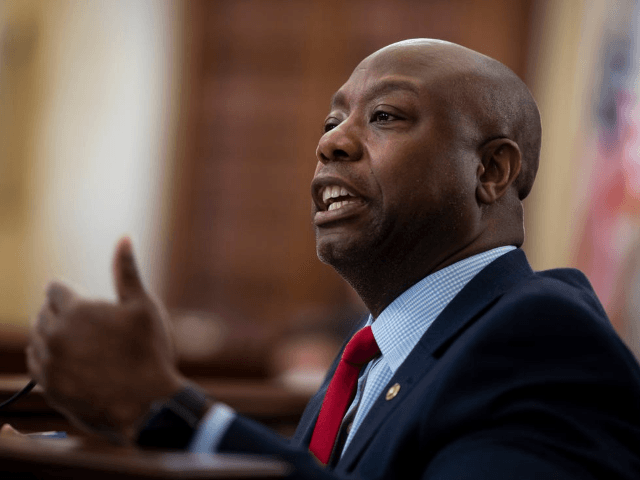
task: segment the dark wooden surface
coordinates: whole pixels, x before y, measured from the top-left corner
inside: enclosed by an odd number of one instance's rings
[[[27,438],[0,438],[0,473],[2,478],[21,479],[87,479],[96,480],[117,478],[121,480],[134,479],[237,479],[241,478],[260,479],[272,479],[284,477],[288,468],[285,463],[272,459],[256,457],[225,455],[202,455],[161,451],[143,451],[138,449],[114,446],[109,444],[76,437],[66,439],[46,440],[39,440]]]
[[[264,423],[285,435],[291,435],[308,400],[310,393],[293,391],[272,381],[267,380],[193,379],[195,383],[199,384],[211,395],[218,400],[227,404],[240,413]],[[82,433],[70,424],[67,420],[48,405],[39,386],[36,386],[33,391],[6,409],[0,411],[0,423],[9,423],[19,430],[29,432],[48,430],[63,430],[73,434]],[[5,401],[27,384],[30,379],[24,375],[0,375],[0,402]]]
[[[237,456],[213,456],[171,452],[150,451],[116,446],[99,438],[89,437],[72,425],[48,405],[40,387],[36,386],[33,391],[6,409],[0,411],[0,423],[9,423],[23,433],[55,430],[68,432],[68,438],[47,440],[28,438],[0,437],[0,478],[33,479],[63,478],[100,480],[117,476],[121,479],[183,479],[282,478],[287,468],[283,463],[264,458]],[[271,381],[194,379],[214,397],[233,407],[236,411],[256,419],[287,435],[292,433],[310,394],[291,391]],[[1,375],[0,380],[0,402],[6,400],[28,383],[29,379],[26,375]]]

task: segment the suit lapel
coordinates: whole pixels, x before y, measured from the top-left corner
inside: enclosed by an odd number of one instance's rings
[[[311,436],[325,395],[328,387],[328,383],[326,380],[325,382],[309,401],[302,415],[292,439],[292,443],[296,445],[304,445],[306,449],[310,442]]]
[[[339,462],[338,468],[350,470],[383,423],[395,409],[399,408],[405,398],[409,396],[417,381],[429,373],[444,352],[466,328],[495,302],[505,292],[523,278],[533,273],[523,252],[519,249],[501,256],[478,273],[447,306],[430,327],[401,366],[371,408]],[[400,384],[401,388],[396,397],[391,401],[386,401],[384,397],[389,387],[396,383]]]

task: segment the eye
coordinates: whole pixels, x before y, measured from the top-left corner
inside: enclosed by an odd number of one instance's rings
[[[338,126],[340,122],[335,118],[333,117],[329,117],[325,122],[323,128],[323,133],[326,133],[335,128]]]
[[[385,123],[390,121],[396,119],[397,117],[387,112],[383,111],[377,111],[372,114],[371,122]]]

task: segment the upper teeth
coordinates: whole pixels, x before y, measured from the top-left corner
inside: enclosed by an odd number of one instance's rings
[[[334,198],[349,196],[353,196],[346,189],[346,188],[334,185],[335,186],[326,186],[322,194],[322,199],[325,204],[327,204],[329,199]]]

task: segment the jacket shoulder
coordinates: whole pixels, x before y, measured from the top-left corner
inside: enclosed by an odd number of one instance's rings
[[[581,271],[574,269],[555,269],[536,272],[512,286],[498,302],[500,306],[525,317],[538,316],[541,320],[545,318],[554,319],[561,318],[569,322],[573,319],[583,322],[587,319],[597,322],[600,326],[610,329],[611,325],[604,309],[586,276]]]

